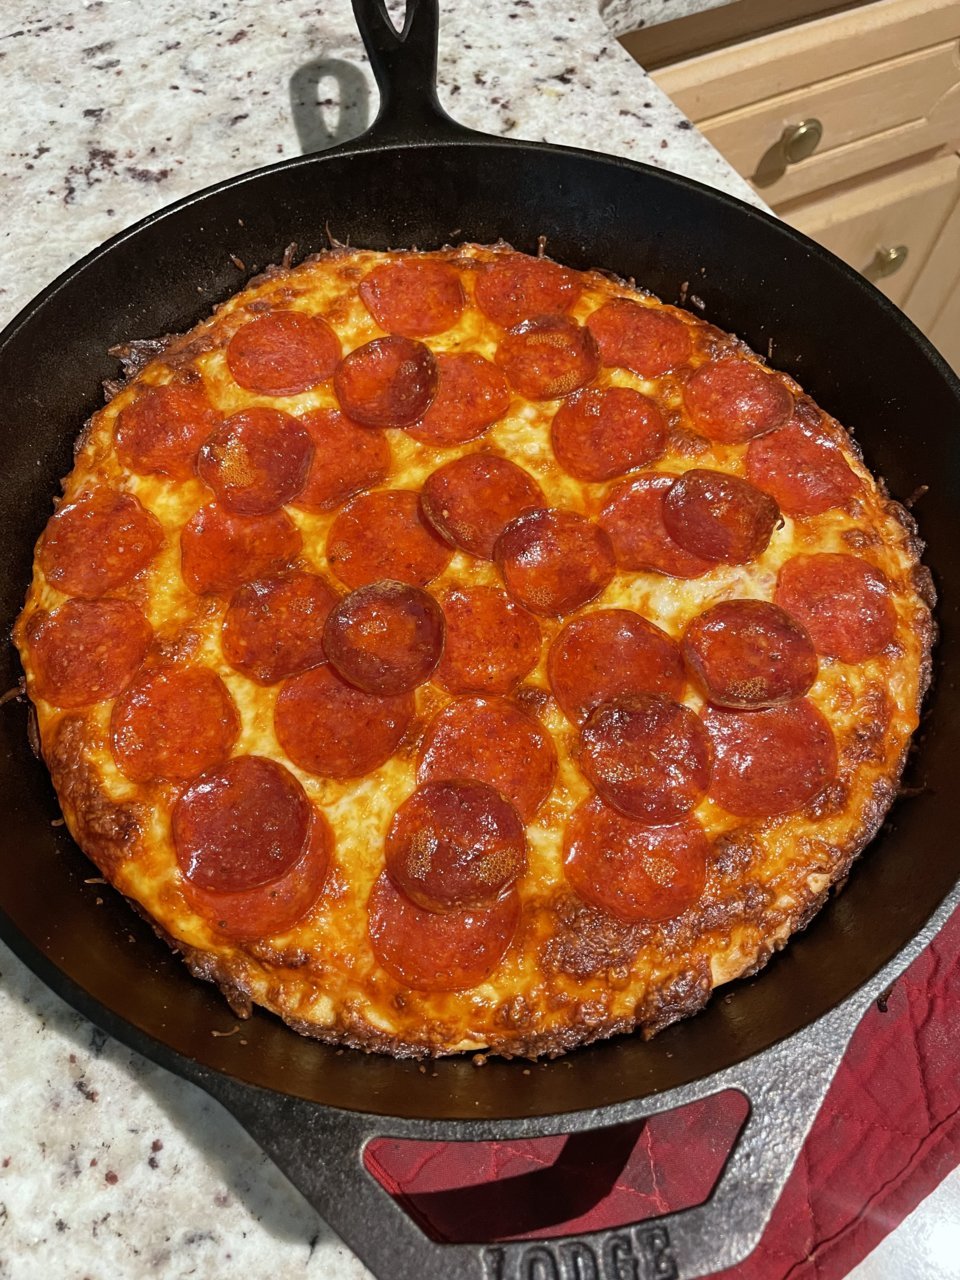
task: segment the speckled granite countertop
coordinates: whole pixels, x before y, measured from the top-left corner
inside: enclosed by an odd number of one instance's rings
[[[59,272],[113,233],[166,203],[227,176],[361,132],[377,101],[347,0],[252,0],[239,4],[188,5],[185,0],[6,0],[0,18],[0,71],[7,90],[0,122],[0,324]],[[0,1277],[7,1280],[137,1280],[144,1276],[173,1277],[357,1280],[368,1273],[215,1102],[110,1040],[56,998],[0,945]],[[485,131],[591,147],[666,166],[755,201],[750,191],[615,42],[594,0],[537,5],[530,0],[493,0],[484,6],[444,0],[441,39],[441,101],[459,121]],[[679,14],[710,0],[629,0],[617,0],[617,28]],[[328,100],[322,115],[311,104]]]

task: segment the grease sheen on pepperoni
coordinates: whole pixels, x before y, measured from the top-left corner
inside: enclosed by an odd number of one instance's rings
[[[161,546],[164,536],[160,522],[132,495],[103,488],[82,493],[76,501],[60,506],[47,525],[37,550],[38,561],[48,581],[66,594],[93,597],[108,593],[132,579],[148,565]]]
[[[435,683],[455,694],[507,694],[537,664],[541,649],[541,632],[537,620],[498,588],[478,585],[450,589],[439,598],[446,622],[446,638],[443,655],[433,677]]]
[[[313,443],[313,454],[304,486],[292,503],[296,508],[317,512],[335,508],[358,492],[381,484],[389,474],[392,460],[390,447],[383,433],[356,424],[337,410],[321,409],[302,416],[299,421]]]
[[[552,644],[548,659],[548,678],[555,697],[567,718],[577,725],[583,723],[595,707],[604,702],[636,693],[655,693],[678,699],[686,683],[679,647],[671,637],[637,613],[624,609],[604,609],[581,616],[566,624]]]
[[[602,509],[597,521],[610,537],[618,565],[628,570],[654,572],[678,578],[693,578],[701,576],[714,568],[715,562],[693,554],[678,544],[667,531],[663,515],[663,498],[678,477],[675,473],[651,472],[642,474],[615,489]]]
[[[466,442],[477,437],[506,413],[510,405],[510,390],[503,372],[491,362],[472,352],[437,354],[438,382],[435,398],[423,416],[407,429],[409,434],[420,441],[445,446]]]
[[[740,443],[782,427],[789,419],[793,411],[793,397],[784,385],[754,362],[736,358],[729,358],[702,365],[683,386],[684,403],[697,429],[712,440],[730,444]]]
[[[138,607],[128,601],[109,598],[94,600],[70,599],[51,612],[35,612],[26,627],[26,639],[33,658],[35,688],[40,697],[61,708],[78,708],[115,696],[126,685],[142,662],[152,637],[152,629]]]
[[[515,808],[493,788],[481,782],[460,780],[425,783],[417,788],[395,813],[385,843],[386,870],[396,886],[416,904],[430,911],[444,911],[491,905],[509,890],[526,868],[526,842],[523,824]]]
[[[817,656],[809,635],[803,626],[777,605],[762,600],[743,599],[720,602],[693,619],[686,629],[681,646],[686,665],[710,702],[720,706],[735,708],[764,707],[787,701],[806,693],[815,681],[818,670]]]
[[[583,289],[577,273],[548,259],[508,253],[478,271],[475,287],[475,298],[478,307],[487,317],[508,330],[523,321],[537,317],[562,315],[575,303]]]
[[[340,406],[349,417],[367,427],[408,427],[423,416],[435,397],[439,377],[436,359],[430,349],[422,343],[402,336],[391,336],[373,340],[351,351],[337,366],[334,377],[334,387]]]
[[[200,389],[179,384],[139,386],[135,399],[121,410],[116,419],[115,436],[117,451],[122,463],[139,474],[162,474],[174,479],[185,480],[193,476],[195,463],[200,446],[221,421]]]
[[[265,515],[292,501],[304,488],[313,454],[313,444],[309,434],[295,418],[278,410],[255,407],[230,416],[208,439],[200,450],[197,466],[198,475],[213,489],[217,499],[225,509],[238,514]]]
[[[565,401],[554,416],[551,428],[551,437],[554,454],[563,469],[578,479],[595,482],[611,479],[656,460],[664,451],[666,436],[664,419],[655,401],[635,390],[621,387],[589,389],[576,393]]]
[[[627,816],[654,825],[669,824],[680,820],[705,797],[710,780],[712,756],[710,742],[698,716],[686,706],[658,695],[636,694],[599,705],[589,716],[581,732],[580,767],[605,802]]]
[[[381,490],[359,495],[343,508],[331,526],[327,536],[326,553],[331,569],[343,583],[352,588],[387,579],[424,586],[445,569],[453,553],[423,518],[418,494],[410,490]]]
[[[324,650],[330,662],[345,680],[368,693],[393,695],[407,692],[428,679],[436,667],[443,649],[445,628],[443,612],[436,601],[425,591],[401,582],[381,581],[354,590],[339,601],[327,618],[323,634]]]
[[[420,782],[453,779],[470,779],[487,783],[513,804],[525,822],[529,822],[552,788],[557,766],[556,754],[551,737],[539,724],[505,699],[476,697],[457,700],[442,711],[429,727],[421,744],[417,777]]]
[[[394,886],[387,873],[383,872],[375,884],[368,901],[369,933],[374,953],[381,966],[399,982],[412,989],[426,992],[463,990],[476,987],[491,975],[503,958],[518,928],[521,912],[519,896],[514,890],[489,907],[443,912],[428,911],[418,906]]]
[[[326,380],[334,372],[341,353],[340,341],[333,329],[320,317],[293,311],[278,311],[255,318],[237,330],[227,347],[226,361],[234,381],[248,391],[274,397],[294,395],[307,390]]]
[[[710,844],[698,820],[689,817],[676,824],[652,827],[620,814],[595,796],[577,808],[568,826],[564,843],[564,868],[567,879],[580,897],[626,922],[661,921],[677,917],[698,901],[703,891]]]
[[[480,558],[493,559],[495,542],[507,524],[523,511],[544,506],[544,497],[538,484],[525,470],[499,455],[484,452],[464,455],[445,464],[428,476],[423,485],[420,502],[423,513],[433,528],[448,542]]]
[[[212,503],[196,512],[183,528],[181,535],[181,565],[183,578],[189,588],[198,594],[231,592],[247,580],[269,576],[285,569],[301,550],[302,538],[298,529],[283,510],[262,516],[243,516],[224,511],[218,504]]]
[[[222,624],[221,644],[224,656],[233,668],[259,684],[268,685],[319,665],[325,661],[322,639],[324,624],[338,597],[322,577],[307,572],[293,572],[283,576],[262,578],[244,584],[233,594]]]
[[[530,611],[547,616],[561,617],[598,596],[610,582],[616,569],[613,549],[607,534],[584,515],[555,508],[525,512],[509,523],[496,541],[494,556],[509,593]]]
[[[588,317],[586,322],[597,343],[603,365],[628,368],[643,378],[658,377],[686,363],[692,352],[692,343],[688,326],[677,317],[667,312],[626,299],[614,299],[602,305]]]
[[[233,700],[220,676],[206,668],[169,665],[143,670],[114,703],[111,721],[112,752],[119,768],[130,779],[139,783],[166,780],[187,781],[223,762],[230,753],[240,730],[240,720]]]
[[[664,494],[662,512],[666,531],[681,547],[699,557],[730,563],[745,563],[762,554],[781,515],[773,498],[739,477],[724,472],[695,468],[682,474]]]
[[[532,400],[549,400],[563,397],[587,385],[595,376],[599,368],[599,358],[595,342],[589,330],[568,319],[556,317],[547,317],[525,321],[505,334],[497,348],[495,359],[516,392]]]
[[[292,678],[283,685],[276,703],[274,722],[278,740],[289,758],[299,767],[318,776],[337,778],[359,777],[380,766],[395,753],[412,721],[415,705],[411,694],[385,696],[366,693],[347,683],[327,664]]]
[[[853,555],[824,553],[797,556],[786,562],[781,569],[774,597],[777,603],[798,619],[806,628],[818,653],[849,663],[861,662],[881,652],[894,638],[896,631],[896,611],[893,603],[891,583],[881,570]]]
[[[846,507],[851,497],[861,489],[861,482],[846,462],[839,448],[824,434],[813,431],[798,422],[792,423],[750,443],[745,461],[747,475],[751,482],[772,495],[782,510],[792,517],[817,515],[831,509]]]
[[[715,760],[709,795],[728,811],[741,817],[766,817],[794,812],[816,796],[835,775],[837,762],[835,742],[829,724],[817,708],[804,697],[782,705],[764,709],[744,711],[707,707],[702,718],[714,746]]]
[[[452,327],[460,317],[465,300],[458,271],[450,264],[433,259],[410,256],[376,266],[365,275],[359,286],[360,297],[369,312],[381,327],[391,333],[413,338],[438,334]]]

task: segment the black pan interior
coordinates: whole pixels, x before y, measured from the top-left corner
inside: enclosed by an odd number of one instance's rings
[[[960,569],[955,519],[960,506],[960,386],[913,328],[862,279],[774,220],[678,177],[619,161],[551,148],[483,141],[311,157],[227,183],[123,234],[55,284],[7,331],[0,349],[4,475],[0,491],[0,620],[11,625],[28,581],[33,544],[49,515],[51,497],[71,463],[71,441],[100,401],[99,381],[117,372],[105,349],[123,339],[186,329],[244,281],[231,254],[253,269],[277,260],[291,240],[305,253],[326,247],[325,225],[341,240],[377,248],[505,238],[529,252],[543,233],[550,254],[578,268],[601,266],[639,282],[670,302],[698,297],[709,320],[744,337],[853,430],[870,464],[902,499],[929,485],[916,510],[941,594],[938,670],[956,671]],[[51,985],[128,1043],[175,1068],[182,1056],[256,1084],[331,1105],[385,1115],[481,1119],[546,1115],[599,1107],[668,1089],[745,1059],[809,1023],[854,991],[915,934],[960,875],[960,843],[952,839],[956,759],[960,758],[960,711],[954,674],[940,676],[906,781],[922,793],[901,801],[845,890],[766,972],[715,1000],[706,1012],[647,1043],[630,1036],[522,1073],[515,1063],[443,1061],[423,1075],[414,1065],[332,1050],[300,1038],[260,1013],[239,1033],[219,1039],[235,1022],[217,994],[194,980],[111,891],[83,881],[96,873],[54,821],[58,809],[44,770],[26,747],[25,708],[12,702],[0,709],[0,788],[5,834],[0,867],[2,934]],[[20,674],[10,645],[2,653],[4,689]]]

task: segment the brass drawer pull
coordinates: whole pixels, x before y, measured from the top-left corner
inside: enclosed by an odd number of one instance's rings
[[[796,124],[786,126],[780,138],[762,155],[752,179],[755,186],[764,187],[771,185],[784,175],[787,167],[809,158],[817,148],[823,136],[823,125],[819,119],[811,117]]]
[[[894,247],[879,247],[870,263],[864,269],[862,273],[868,280],[875,281],[889,277],[898,271],[906,261],[908,256],[908,247],[904,245],[899,245]]]

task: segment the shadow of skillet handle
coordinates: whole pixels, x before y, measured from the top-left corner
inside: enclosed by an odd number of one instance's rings
[[[370,122],[370,108],[368,84],[363,71],[352,63],[336,58],[320,58],[307,63],[294,72],[289,85],[291,110],[301,149],[304,154],[319,152],[350,141],[365,132]],[[336,119],[331,124],[326,109],[337,107]],[[330,85],[331,92],[322,101],[320,95],[323,85]]]

